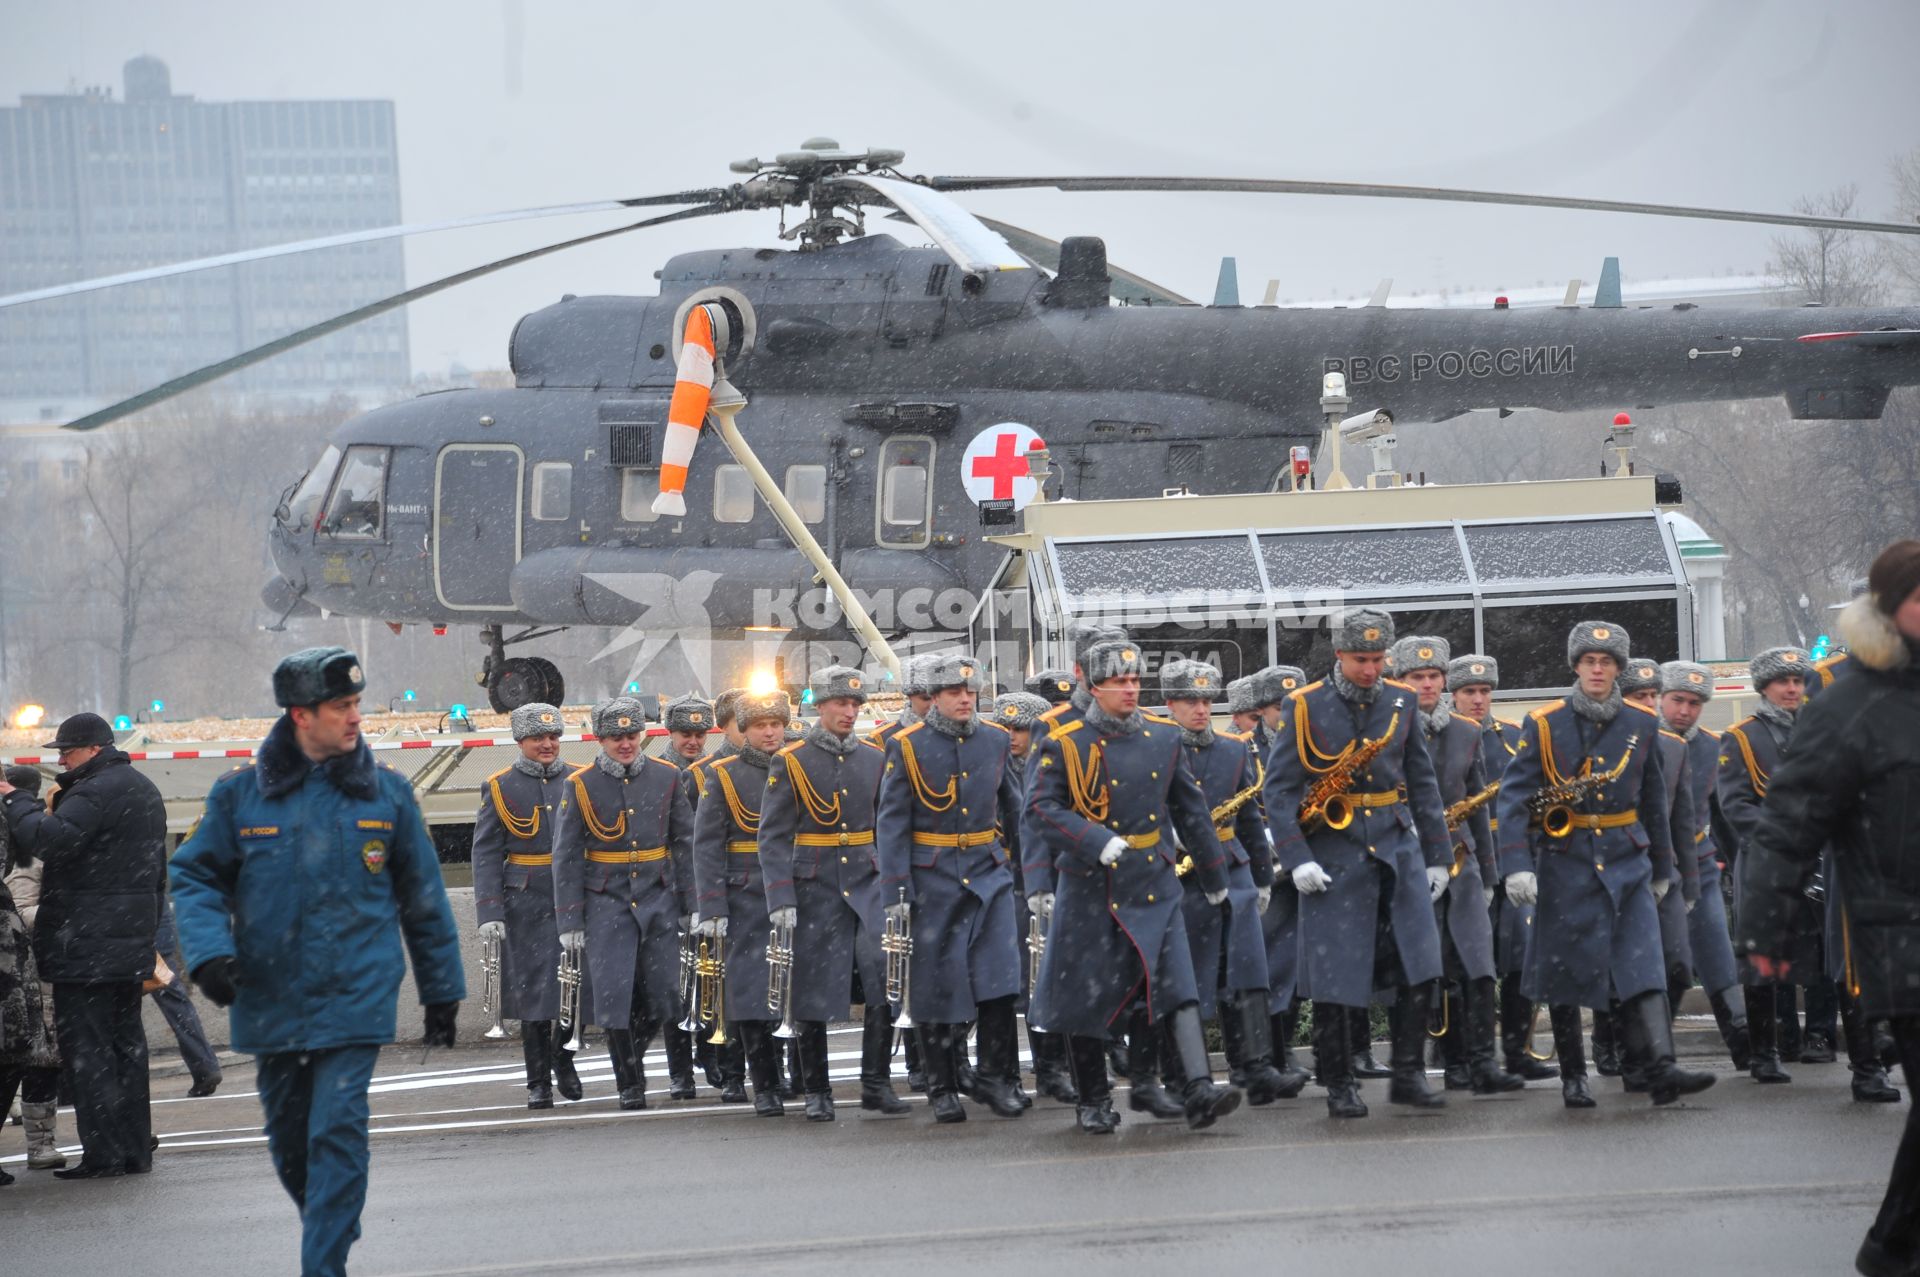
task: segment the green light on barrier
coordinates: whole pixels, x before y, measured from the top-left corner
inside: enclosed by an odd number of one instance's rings
[[[165,711],[165,703],[159,699],[153,699],[150,704],[150,712],[158,714]]]
[[[813,704],[815,699],[813,689],[810,686],[802,691],[800,699],[800,703],[804,705],[809,705]]]
[[[641,691],[641,685],[636,681],[630,681],[626,686],[625,690],[628,695],[638,695]]]
[[[1829,653],[1831,645],[1830,637],[1824,633],[1817,636],[1810,652],[1811,657],[1816,661],[1825,659]]]
[[[416,699],[416,692],[412,689],[407,689],[403,691],[402,699],[406,702],[414,702]]]
[[[121,714],[116,716],[113,723],[113,729],[116,731],[130,731],[133,727],[132,719],[127,714]]]
[[[459,703],[455,703],[449,707],[449,718],[464,718],[468,717],[468,710],[466,705]]]

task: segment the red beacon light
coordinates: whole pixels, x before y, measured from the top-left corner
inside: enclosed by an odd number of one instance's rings
[[[447,626],[444,624],[436,624],[432,626],[432,634],[437,637],[444,637],[447,633]]]
[[[1508,296],[1503,294],[1495,297],[1493,305],[1495,310],[1508,310],[1510,305]]]
[[[1632,425],[1631,417],[1628,413],[1620,412],[1614,416],[1612,424],[1616,427],[1624,427]]]

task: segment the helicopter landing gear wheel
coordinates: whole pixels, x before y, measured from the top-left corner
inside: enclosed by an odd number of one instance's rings
[[[556,665],[546,658],[534,657],[527,659],[539,672],[544,681],[545,692],[538,699],[557,707],[564,704],[565,688],[564,678]]]
[[[546,671],[540,668],[545,663],[532,658],[515,657],[499,662],[487,686],[489,701],[495,712],[508,713],[524,704],[546,700],[549,669],[557,683],[559,673],[548,664]]]

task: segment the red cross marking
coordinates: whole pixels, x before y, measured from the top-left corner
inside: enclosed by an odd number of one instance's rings
[[[990,455],[976,456],[972,462],[971,477],[990,477],[994,483],[990,500],[1010,499],[1013,495],[1015,479],[1030,476],[1027,458],[1017,452],[1019,435],[1008,431],[995,437],[995,451]]]

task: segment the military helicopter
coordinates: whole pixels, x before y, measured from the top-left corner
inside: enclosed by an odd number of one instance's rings
[[[695,304],[717,303],[729,322],[718,358],[752,402],[740,425],[807,525],[856,592],[976,597],[1005,554],[979,534],[1033,497],[1025,452],[1044,439],[1055,471],[1047,495],[1078,499],[1155,495],[1173,484],[1216,493],[1275,488],[1290,445],[1317,435],[1322,372],[1343,371],[1357,402],[1411,423],[1487,409],[1573,409],[1783,396],[1796,419],[1877,418],[1892,387],[1920,384],[1920,310],[1624,309],[1604,278],[1596,306],[1520,311],[1204,307],[1109,265],[1099,238],[1050,239],[968,213],[948,193],[1038,187],[1075,191],[1218,191],[1460,201],[1915,234],[1906,224],[1436,188],[1228,178],[907,177],[901,150],[851,150],[819,137],[769,162],[739,161],[733,186],[373,230],[210,258],[0,298],[1,306],[313,248],[493,221],[645,206],[685,206],[459,272],[275,340],[68,423],[88,430],[373,315],[550,252],[669,222],[750,210],[778,211],[783,247],[682,253],[658,271],[658,296],[570,296],[518,320],[508,344],[515,388],[440,392],[375,409],[337,428],[308,472],[285,489],[268,534],[277,574],[262,595],[279,617],[331,613],[402,623],[479,625],[489,653],[479,676],[495,709],[564,698],[564,678],[551,661],[506,652],[570,626],[703,627],[719,638],[775,628],[814,574],[765,509],[747,476],[710,442],[697,446],[686,478],[687,512],[660,514],[662,450],[684,321]],[[872,209],[914,224],[934,246],[909,246],[867,221]],[[915,622],[895,614],[876,620],[897,634]]]

